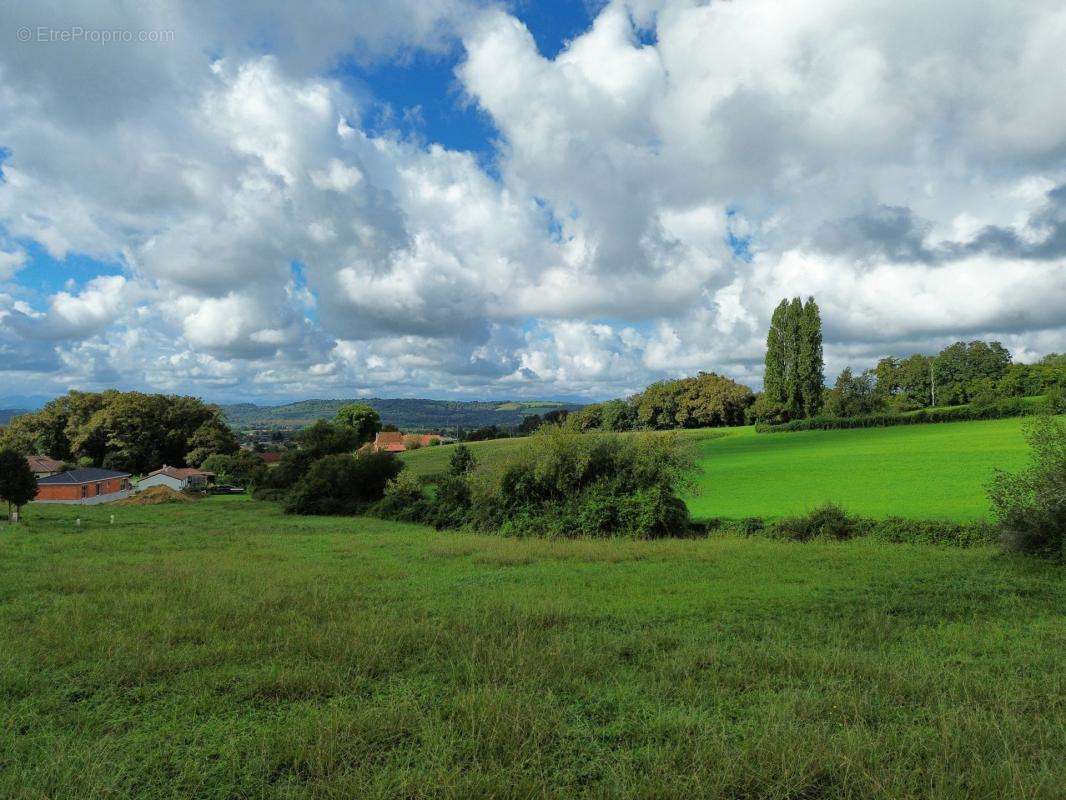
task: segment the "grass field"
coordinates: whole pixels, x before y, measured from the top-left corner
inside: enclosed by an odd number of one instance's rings
[[[688,501],[695,517],[776,516],[804,512],[825,501],[835,501],[856,514],[877,517],[894,515],[912,518],[976,519],[988,513],[986,486],[995,468],[1014,470],[1027,464],[1028,452],[1023,433],[1024,418],[863,429],[767,434],[755,434],[751,428],[736,429],[736,435],[700,443],[701,495]]]
[[[503,540],[362,519],[282,517],[273,504],[213,497],[198,503],[151,507],[28,507],[24,526],[0,526],[0,798],[270,798],[593,797],[696,798],[1059,798],[1066,781],[1066,589],[1058,566],[977,550],[856,542],[799,544],[729,538],[651,542]]]
[[[986,485],[996,467],[1011,470],[1024,466],[1028,457],[1023,434],[1024,418],[865,429],[758,434],[750,427],[682,432],[695,441],[699,453],[701,494],[687,499],[695,518],[756,516],[770,518],[805,512],[826,501],[835,501],[854,513],[874,517],[938,518],[965,521],[987,515]],[[445,471],[452,446],[416,450],[403,456],[408,467],[423,475]],[[485,463],[502,463],[522,444],[520,438],[469,444],[474,454]]]

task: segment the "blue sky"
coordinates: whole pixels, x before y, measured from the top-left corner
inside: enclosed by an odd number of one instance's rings
[[[630,394],[659,379],[707,369],[759,388],[768,315],[783,296],[815,295],[825,318],[827,375],[872,365],[880,356],[932,352],[957,339],[1000,339],[1023,362],[1066,347],[1066,108],[1056,100],[1066,92],[1066,9],[1052,0],[841,5],[827,0],[789,6],[761,0],[614,0],[589,3],[468,0],[310,0],[305,4],[223,2],[128,4],[87,1],[76,16],[65,4],[0,6],[0,34],[93,24],[134,34],[128,43],[0,41],[0,402],[110,386],[197,394],[216,401],[279,401],[318,396],[605,398]]]

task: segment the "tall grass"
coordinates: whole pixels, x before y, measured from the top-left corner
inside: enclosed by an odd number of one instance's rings
[[[505,797],[812,798],[1054,798],[1066,782],[1063,639],[1066,592],[1058,567],[972,550],[882,544],[871,540],[804,545],[743,538],[643,542],[515,540],[456,534],[366,519],[284,517],[272,504],[215,497],[188,505],[121,509],[29,507],[24,526],[0,526],[0,797],[286,798]]]

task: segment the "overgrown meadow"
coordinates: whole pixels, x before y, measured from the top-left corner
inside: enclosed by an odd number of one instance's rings
[[[982,547],[967,549],[888,544],[869,539],[801,544],[731,537],[654,541],[553,541],[474,536],[361,518],[284,517],[275,504],[215,497],[201,502],[139,508],[29,508],[25,526],[0,529],[0,797],[66,797],[449,797],[1056,798],[1066,782],[1065,590],[1059,566]]]

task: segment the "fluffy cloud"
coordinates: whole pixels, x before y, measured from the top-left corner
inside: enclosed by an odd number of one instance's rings
[[[822,0],[791,9],[769,0],[705,4],[683,0],[614,0],[600,10],[590,29],[549,60],[517,16],[477,3],[442,0],[302,9],[269,2],[239,13],[228,6],[99,8],[88,2],[59,12],[16,3],[0,12],[4,28],[83,25],[80,15],[108,28],[175,31],[172,42],[111,46],[36,43],[0,48],[0,369],[14,381],[47,379],[57,388],[97,383],[191,389],[226,397],[371,392],[606,396],[637,389],[657,377],[712,368],[758,384],[767,316],[781,296],[814,293],[826,317],[829,370],[966,336],[997,336],[1026,358],[1066,346],[1066,107],[1066,73],[1057,65],[1066,37],[1066,13],[1058,3],[850,3]],[[475,155],[373,131],[367,92],[333,77],[339,63],[403,58],[418,48],[455,59],[459,87],[499,131],[491,171]],[[81,254],[120,268],[41,298],[26,277],[29,242],[59,260]]]

